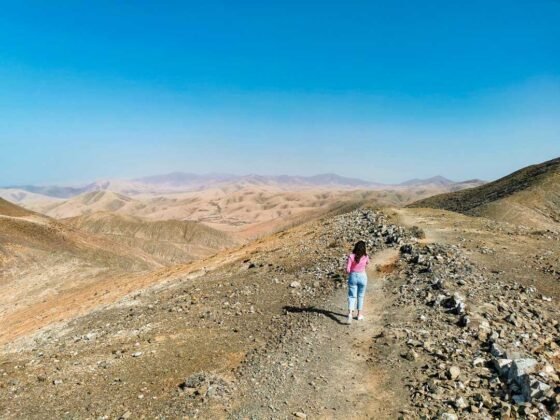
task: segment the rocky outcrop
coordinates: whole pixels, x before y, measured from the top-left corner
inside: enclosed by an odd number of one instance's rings
[[[550,298],[538,294],[534,288],[521,286],[513,282],[500,280],[499,274],[485,272],[467,259],[457,246],[404,244],[401,248],[401,271],[391,282],[400,284],[394,291],[397,295],[397,305],[416,309],[416,322],[403,326],[408,350],[403,353],[404,359],[416,361],[420,366],[408,385],[415,414],[444,418],[477,418],[502,417],[551,419],[558,414],[560,399],[559,363],[560,359],[560,313],[557,306]],[[413,411],[404,411],[404,417],[412,416]],[[400,329],[394,326],[392,333]]]

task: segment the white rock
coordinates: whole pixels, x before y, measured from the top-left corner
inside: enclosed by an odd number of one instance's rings
[[[529,358],[523,358],[521,359],[517,359],[512,362],[511,369],[509,373],[509,378],[521,385],[524,383],[522,377],[531,373],[535,370],[537,364],[537,360]]]
[[[510,359],[495,359],[494,361],[494,365],[496,369],[501,376],[508,376],[509,374],[510,368],[511,370],[512,360]]]
[[[456,366],[451,366],[448,371],[448,375],[449,379],[453,380],[457,379],[460,375],[461,373],[460,369]]]
[[[485,363],[485,359],[481,357],[480,357],[473,359],[473,366],[475,367],[479,365],[483,365]]]
[[[464,409],[468,406],[463,397],[458,397],[454,402],[455,407],[458,409]]]

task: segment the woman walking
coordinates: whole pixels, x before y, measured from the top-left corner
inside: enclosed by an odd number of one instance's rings
[[[346,270],[349,275],[348,280],[348,324],[351,324],[353,317],[353,311],[357,303],[357,320],[363,320],[363,304],[367,283],[367,276],[365,271],[369,261],[366,249],[366,245],[364,241],[360,241],[356,243],[352,252],[348,257]]]

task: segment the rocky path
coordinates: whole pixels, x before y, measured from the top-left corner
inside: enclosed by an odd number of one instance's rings
[[[341,363],[346,366],[345,375],[352,378],[349,394],[354,395],[364,395],[354,412],[348,412],[345,417],[349,418],[354,415],[364,418],[394,418],[398,408],[396,405],[399,400],[396,395],[395,389],[385,386],[388,373],[378,366],[371,363],[371,348],[372,338],[382,331],[387,310],[388,300],[384,289],[385,273],[386,267],[390,267],[398,258],[398,251],[393,249],[386,249],[372,256],[371,262],[368,271],[368,288],[364,306],[365,320],[352,323],[350,336],[352,340],[351,349],[344,353]],[[346,302],[346,296],[343,295],[343,307]]]
[[[418,317],[391,326],[383,336],[396,339],[390,344],[403,346],[398,338],[402,331],[406,339],[401,357],[408,361],[411,372],[406,382],[411,396],[412,408],[403,412],[406,419],[423,416],[453,420],[461,418],[506,418],[557,419],[560,400],[558,381],[559,339],[558,306],[554,299],[542,293],[546,285],[543,279],[527,281],[513,263],[528,252],[522,248],[528,242],[531,252],[539,252],[533,242],[508,225],[500,225],[482,218],[478,219],[443,214],[439,211],[410,212],[407,208],[395,211],[400,224],[409,227],[420,226],[426,238],[413,245],[402,246],[399,275],[391,279],[397,299],[396,304]]]
[[[275,350],[254,360],[250,367],[241,408],[231,413],[231,418],[349,418],[396,418],[403,394],[402,390],[385,385],[391,374],[383,368],[383,363],[374,363],[372,357],[372,340],[382,329],[385,321],[388,301],[384,291],[384,267],[390,266],[398,257],[398,250],[386,249],[374,255],[368,273],[369,281],[365,305],[366,317],[364,321],[353,321],[351,325],[346,324],[347,293],[345,288],[339,290],[330,300],[312,308],[287,308],[287,315],[294,318],[294,330],[296,334],[287,336],[285,342]]]

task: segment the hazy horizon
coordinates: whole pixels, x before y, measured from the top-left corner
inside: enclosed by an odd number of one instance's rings
[[[419,8],[404,2],[323,2],[275,3],[252,2],[155,5],[147,1],[116,5],[108,1],[62,8],[34,2],[5,5],[0,20],[0,185],[76,185],[99,179],[126,179],[171,172],[311,175],[329,173],[388,184],[440,175],[458,181],[476,178],[492,181],[525,166],[560,157],[560,2],[542,0],[529,4],[521,1],[473,2],[460,7],[445,1],[431,1]]]
[[[69,187],[82,187],[97,182],[120,181],[136,181],[141,182],[142,178],[146,178],[173,175],[177,174],[186,175],[192,175],[200,177],[221,176],[235,178],[266,177],[276,178],[277,177],[308,178],[322,176],[332,175],[347,179],[368,182],[374,184],[386,185],[388,186],[397,185],[416,180],[426,180],[440,177],[453,182],[459,182],[476,180],[483,181],[494,181],[477,178],[465,179],[453,179],[441,174],[436,174],[423,178],[416,177],[403,179],[393,183],[383,183],[373,179],[358,177],[347,176],[332,172],[317,173],[308,175],[281,173],[275,174],[241,173],[220,173],[216,172],[198,173],[183,171],[172,171],[174,172],[155,174],[148,174],[137,177],[122,177],[116,178],[102,177],[79,182],[67,182],[44,184],[46,183],[12,184],[0,185],[0,188],[16,188],[26,186],[46,187],[50,186]]]

